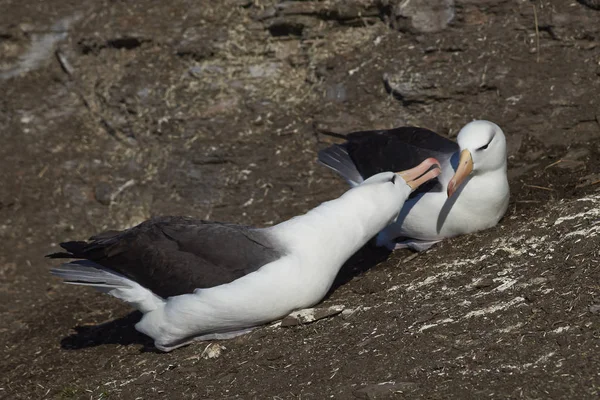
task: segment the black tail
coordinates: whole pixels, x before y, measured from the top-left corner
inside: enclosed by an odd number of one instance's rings
[[[85,250],[88,245],[88,243],[84,241],[72,241],[60,243],[60,246],[68,252],[59,252],[46,255],[46,257],[54,259],[67,258],[88,258],[83,254],[85,254]]]
[[[45,257],[54,259],[67,258],[86,259],[96,261],[106,256],[106,249],[115,243],[115,239],[123,232],[119,231],[106,231],[91,237],[88,241],[72,241],[60,243],[60,246],[67,252],[59,252],[50,254]]]

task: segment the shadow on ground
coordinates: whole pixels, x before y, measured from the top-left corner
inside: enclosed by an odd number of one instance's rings
[[[156,351],[150,338],[140,333],[135,329],[135,325],[140,319],[142,315],[139,311],[135,311],[123,317],[104,323],[92,326],[77,326],[73,328],[76,332],[66,337],[61,340],[61,348],[68,350],[76,350],[105,345],[115,344],[127,346],[130,345],[140,345],[144,346],[142,351]]]

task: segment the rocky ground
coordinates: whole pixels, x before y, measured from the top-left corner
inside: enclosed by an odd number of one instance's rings
[[[600,6],[597,1],[447,0],[208,1],[2,0],[0,18],[0,339],[1,343],[0,398],[127,398],[307,398],[596,398],[600,393],[600,95]],[[422,255],[399,251],[387,257],[368,247],[349,262],[336,288],[322,306],[343,306],[345,312],[307,325],[262,328],[237,339],[209,346],[201,342],[164,355],[153,350],[150,342],[132,328],[139,316],[116,300],[88,289],[68,286],[49,276],[51,262],[42,258],[63,240],[84,238],[103,229],[129,227],[153,215],[177,214],[266,226],[287,219],[345,191],[346,185],[316,161],[316,152],[334,139],[326,134],[413,124],[453,137],[463,125],[474,118],[493,120],[503,128],[509,141],[509,171],[512,193],[508,214],[495,229],[443,242]]]

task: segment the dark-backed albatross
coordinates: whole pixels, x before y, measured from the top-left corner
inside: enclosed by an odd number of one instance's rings
[[[507,210],[509,198],[509,187],[507,177],[507,156],[505,135],[499,126],[489,121],[479,120],[468,123],[459,132],[456,143],[427,129],[414,127],[403,127],[387,130],[363,131],[342,135],[347,140],[344,144],[333,145],[319,152],[318,161],[337,172],[353,186],[360,184],[363,180],[382,171],[406,169],[406,165],[414,165],[431,156],[441,162],[441,176],[414,192],[406,202],[396,222],[385,228],[377,237],[377,243],[393,249],[408,247],[418,251],[425,250],[445,238],[485,229],[495,226]]]
[[[326,202],[305,214],[268,228],[256,228],[210,222],[182,217],[164,217],[151,219],[125,231],[104,233],[85,241],[60,243],[67,252],[50,254],[50,258],[75,258],[79,260],[66,263],[50,271],[67,283],[91,286],[126,302],[145,314],[135,327],[139,331],[153,338],[155,346],[162,351],[169,351],[195,340],[227,339],[246,333],[252,328],[281,318],[294,311],[314,305],[326,295],[344,262],[383,228],[395,220],[405,201],[413,190],[440,173],[438,160],[429,158],[417,166],[401,173],[385,172],[373,176],[335,200]]]

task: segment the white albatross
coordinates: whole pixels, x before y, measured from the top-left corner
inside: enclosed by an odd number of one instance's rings
[[[354,186],[373,175],[382,171],[406,169],[404,165],[414,165],[431,156],[441,162],[441,175],[435,180],[415,191],[406,202],[396,222],[385,228],[377,237],[377,244],[391,249],[408,247],[418,251],[425,250],[445,238],[478,231],[495,226],[507,210],[509,198],[509,186],[507,178],[507,156],[505,135],[499,126],[489,121],[478,120],[468,123],[459,132],[456,143],[427,129],[412,127],[403,127],[387,130],[354,132],[343,136],[347,141],[339,145],[333,145],[319,152],[318,160],[338,173]]]
[[[336,199],[324,203],[305,214],[271,227],[262,229],[210,222],[182,217],[164,217],[152,219],[122,232],[106,232],[83,242],[64,242],[60,246],[68,252],[49,254],[50,258],[74,258],[79,260],[66,263],[50,271],[67,283],[92,286],[126,302],[145,314],[135,326],[137,330],[151,337],[159,350],[169,351],[195,340],[228,339],[247,332],[252,328],[281,318],[294,311],[314,305],[326,295],[342,265],[384,227],[395,220],[406,199],[414,189],[440,174],[438,161],[430,158],[411,169],[400,173],[386,172],[375,175]]]

